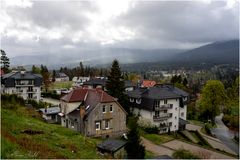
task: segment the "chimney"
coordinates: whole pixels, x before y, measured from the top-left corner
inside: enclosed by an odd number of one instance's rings
[[[85,114],[85,107],[86,106],[82,105],[80,107],[80,117],[82,120]]]
[[[84,131],[85,131],[84,126],[84,120],[83,120],[85,113],[85,106],[82,104],[80,107],[80,133],[85,134]]]

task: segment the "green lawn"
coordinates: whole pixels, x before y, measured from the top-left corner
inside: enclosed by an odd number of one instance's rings
[[[60,126],[55,124],[48,124],[42,121],[38,118],[38,114],[33,110],[28,111],[23,107],[16,107],[18,108],[13,110],[7,109],[2,105],[1,112],[1,158],[18,158],[22,159],[31,158],[39,158],[43,159],[47,158],[56,159],[71,158],[69,159],[84,158],[93,158],[91,159],[101,158],[96,151],[96,145],[101,139],[95,139],[85,138],[80,134],[76,132],[66,128]],[[30,135],[22,132],[30,129],[36,131],[43,131],[43,134],[38,134]]]
[[[159,145],[166,142],[173,140],[174,138],[173,136],[165,134],[152,134],[142,133],[142,136],[147,139],[158,145]]]
[[[202,126],[204,126],[204,122],[199,121],[195,120],[187,120],[192,124]]]
[[[151,159],[155,157],[156,155],[153,153],[149,151],[146,151],[145,149],[145,159]]]
[[[53,89],[57,89],[66,88],[68,89],[72,87],[73,81],[66,81],[64,82],[54,82],[51,88]]]

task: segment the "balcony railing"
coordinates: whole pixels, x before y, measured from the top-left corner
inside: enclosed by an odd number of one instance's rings
[[[154,115],[153,118],[154,121],[161,121],[165,120],[169,118],[169,114],[167,113],[165,114],[161,114],[158,116]]]
[[[165,105],[161,105],[158,107],[155,106],[155,111],[165,110],[170,109],[174,108],[173,107],[173,105],[171,104],[163,104]]]
[[[16,83],[16,86],[33,86],[35,84],[33,83]]]

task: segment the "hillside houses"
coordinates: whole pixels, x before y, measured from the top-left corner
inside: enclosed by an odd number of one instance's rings
[[[184,129],[187,122],[186,120],[187,110],[188,93],[187,93],[182,90],[177,88],[172,85],[159,85],[149,88],[139,88],[135,90],[127,92],[129,99],[132,112],[136,115],[140,115],[140,125],[144,125],[155,126],[159,127],[161,133],[166,133],[170,128],[170,131],[175,131],[179,130]]]
[[[1,78],[1,92],[3,93],[12,94],[16,94],[19,96],[23,97],[24,100],[30,99],[38,101],[40,100],[41,93],[42,77],[40,74],[34,74],[30,72],[20,71],[16,71],[18,72],[13,72],[6,74],[4,74]]]
[[[62,112],[58,114],[61,116],[61,125],[68,128],[78,131],[87,136],[102,137],[108,137],[121,135],[126,132],[126,116],[127,114],[123,108],[116,100],[101,89],[83,89],[79,88],[72,91],[68,94],[62,97],[60,103],[61,111]]]

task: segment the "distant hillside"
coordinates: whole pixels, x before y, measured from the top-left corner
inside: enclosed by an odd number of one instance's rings
[[[25,66],[30,69],[33,64],[38,65],[42,64],[47,66],[51,69],[58,69],[65,66],[70,68],[75,67],[82,61],[84,65],[97,66],[95,65],[111,64],[114,59],[118,59],[122,64],[126,63],[149,62],[161,61],[165,61],[169,59],[173,56],[186,50],[168,49],[151,49],[146,50],[142,49],[115,48],[101,48],[103,49],[88,50],[82,51],[74,50],[70,52],[64,52],[64,50],[60,53],[56,54],[36,53],[32,55],[26,55],[15,57],[10,58],[11,65],[14,66],[18,65]]]
[[[228,41],[222,41],[213,43],[194,49],[190,50],[180,54],[176,57],[173,57],[173,61],[178,62],[198,63],[202,63],[221,64],[230,64],[234,63],[235,64],[239,63],[239,40],[232,40]]]

